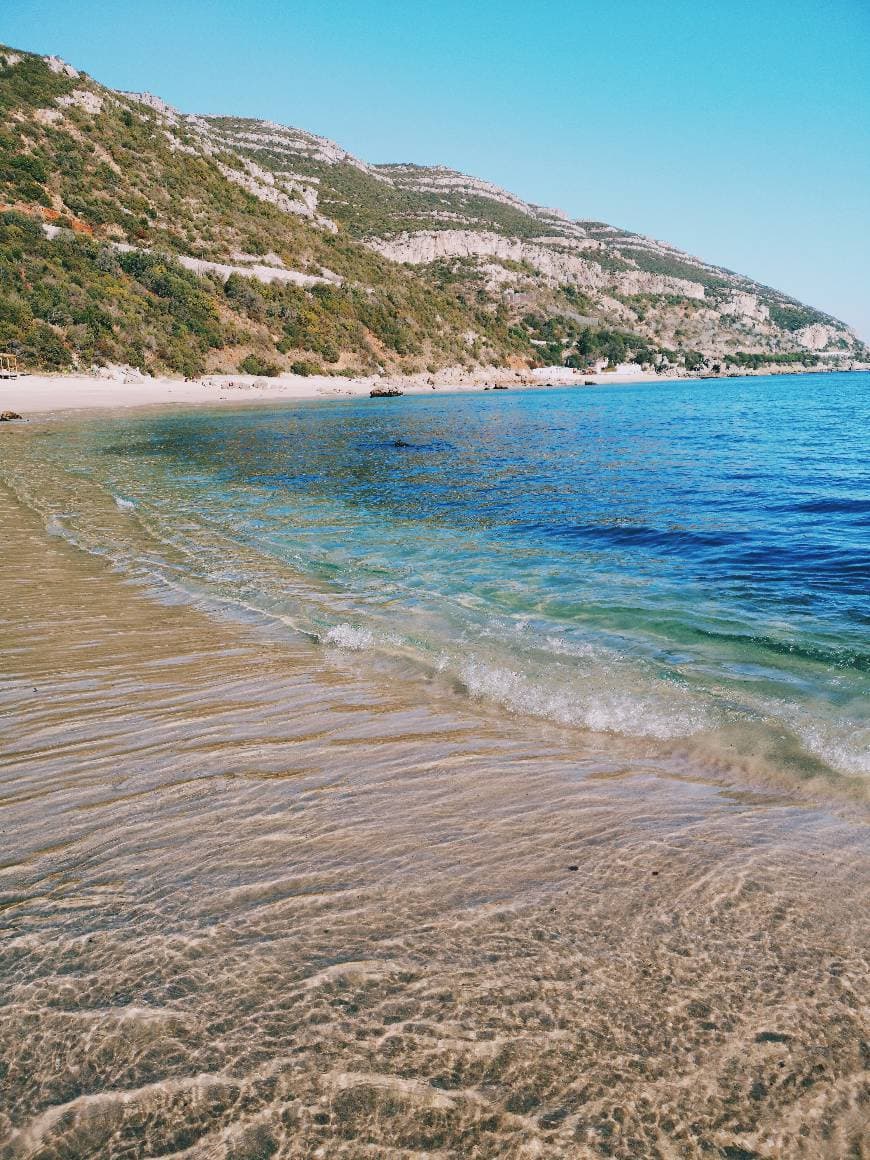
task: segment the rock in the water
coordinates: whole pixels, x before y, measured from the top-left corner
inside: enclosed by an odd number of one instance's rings
[[[0,413],[0,421],[6,421],[19,420],[23,417],[16,412],[10,410],[6,410]]]
[[[393,397],[401,396],[404,392],[399,388],[392,385],[387,387],[374,387],[370,392],[370,398]]]

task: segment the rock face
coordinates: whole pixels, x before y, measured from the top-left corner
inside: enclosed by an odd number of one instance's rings
[[[44,58],[48,67],[53,73],[74,79],[78,79],[81,75],[79,71],[59,57],[55,56],[49,56]]]
[[[102,111],[104,103],[101,95],[86,89],[77,89],[70,93],[56,98],[57,105],[69,107],[76,107],[95,116]]]
[[[399,187],[412,191],[466,198],[472,197],[481,198],[509,206],[525,214],[534,214],[538,208],[490,182],[454,171],[442,166],[426,167],[409,164],[393,164],[376,167],[384,179]],[[555,216],[554,211],[543,211],[548,214]]]
[[[769,318],[769,308],[760,302],[757,295],[733,290],[729,300],[720,305],[719,310],[721,315],[731,315],[760,322],[766,322]]]
[[[814,323],[797,331],[797,338],[801,345],[810,351],[822,351],[842,336],[842,332],[835,327],[819,323]]]
[[[245,171],[240,171],[217,161],[218,167],[226,179],[239,185],[249,193],[260,200],[276,206],[284,212],[314,219],[323,227],[335,232],[337,228],[334,222],[316,213],[317,197],[315,190],[285,178],[279,181],[271,172],[263,169],[252,161],[244,159]]]
[[[705,289],[701,283],[638,271],[610,272],[595,260],[601,256],[602,247],[594,241],[582,240],[569,247],[565,238],[542,238],[533,244],[486,231],[445,230],[404,234],[389,240],[369,240],[370,247],[391,260],[415,265],[431,263],[446,258],[494,257],[507,262],[526,263],[553,285],[568,282],[586,290],[618,290],[625,294],[680,295],[697,300],[704,299]]]

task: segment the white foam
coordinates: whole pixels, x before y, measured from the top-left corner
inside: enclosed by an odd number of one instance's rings
[[[461,676],[471,695],[494,700],[514,711],[548,719],[564,725],[577,726],[595,731],[666,740],[689,736],[711,726],[709,716],[686,691],[643,689],[616,689],[605,684],[603,675],[548,688],[545,684],[514,670],[492,666],[477,660],[468,660],[460,666]]]
[[[564,637],[551,635],[546,638],[547,646],[553,653],[579,658],[593,658],[602,656],[602,650],[588,641],[576,640],[569,641]]]
[[[800,707],[781,702],[768,705],[768,710],[774,718],[780,719],[795,735],[805,750],[831,768],[847,776],[860,777],[870,776],[870,727],[864,722],[845,718],[825,719],[819,716],[812,718]]]
[[[373,648],[376,642],[374,634],[367,629],[347,623],[342,623],[330,629],[323,638],[324,642],[350,651],[361,651]]]

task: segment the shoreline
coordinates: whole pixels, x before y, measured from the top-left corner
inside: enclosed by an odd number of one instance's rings
[[[207,375],[193,381],[163,376],[151,377],[119,370],[113,374],[22,374],[16,379],[0,379],[0,410],[13,409],[26,417],[70,411],[177,405],[207,405],[332,400],[368,397],[374,388],[399,388],[403,394],[425,395],[458,393],[496,387],[541,390],[583,384],[583,377],[574,382],[544,383],[512,371],[490,369],[479,372],[446,371],[439,375],[377,375],[352,379],[321,375],[304,376],[287,374],[270,378],[243,374]],[[611,374],[595,376],[597,385],[678,380],[653,374],[635,376]]]
[[[102,374],[21,374],[16,378],[0,380],[0,412],[10,409],[26,418],[73,411],[181,405],[205,405],[335,400],[368,397],[373,388],[398,388],[405,395],[449,394],[502,388],[545,391],[555,389],[700,381],[719,379],[822,373],[851,373],[833,368],[755,372],[714,376],[662,375],[653,372],[629,374],[615,372],[581,373],[555,381],[537,380],[531,373],[497,368],[483,368],[470,372],[451,367],[434,374],[378,375],[356,378],[320,375],[305,376],[286,374],[272,378],[241,374],[204,376],[193,381],[165,376],[150,377],[130,368],[106,368]]]

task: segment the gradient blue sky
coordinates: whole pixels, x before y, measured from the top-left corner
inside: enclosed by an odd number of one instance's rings
[[[141,0],[136,4],[93,0],[18,0],[0,9],[0,41],[30,50],[59,54],[111,87],[153,91],[184,110],[257,116],[296,125],[331,137],[366,160],[442,163],[496,182],[533,201],[653,235],[775,286],[848,321],[870,340],[870,0],[538,0],[441,0],[437,3],[332,0]]]

